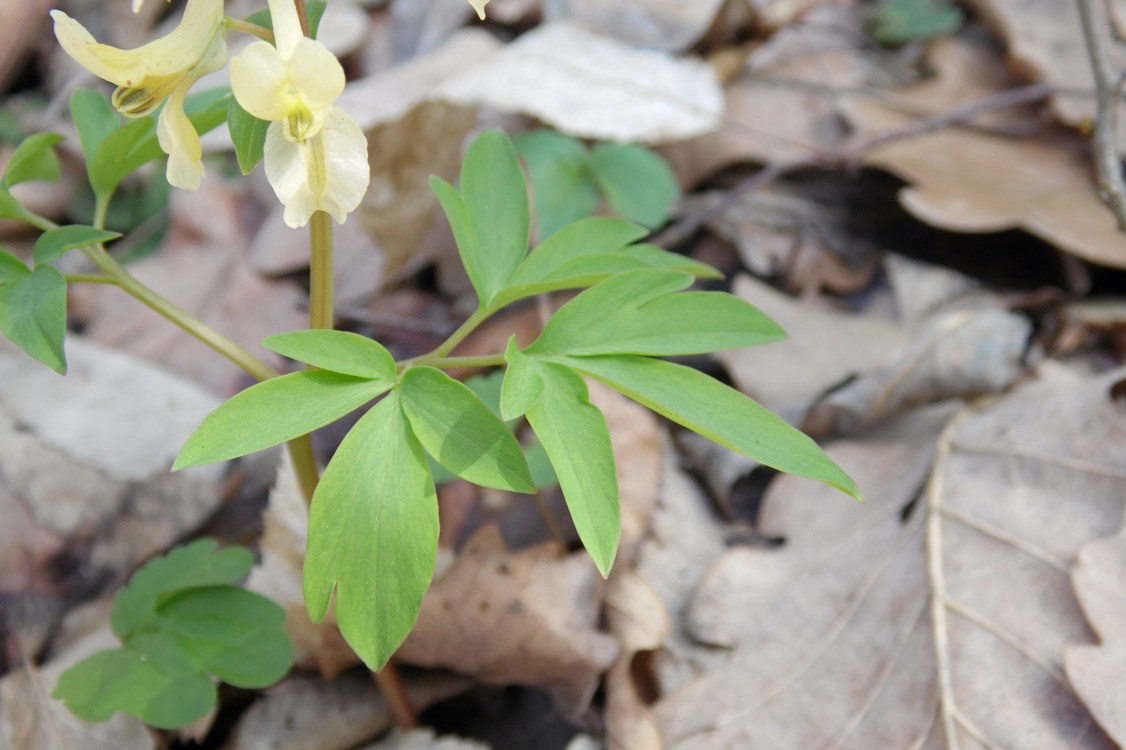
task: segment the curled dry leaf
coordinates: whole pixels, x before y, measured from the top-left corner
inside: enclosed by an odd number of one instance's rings
[[[1111,378],[1078,374],[1056,366],[999,401],[964,410],[947,425],[950,410],[941,406],[911,412],[860,438],[834,445],[829,452],[858,479],[870,504],[862,507],[839,502],[819,488],[804,488],[784,477],[770,491],[761,524],[770,532],[788,537],[779,550],[736,549],[728,553],[701,583],[687,622],[698,639],[732,649],[731,660],[663,699],[654,709],[669,748],[806,747],[964,747],[1109,748],[1113,746],[1072,691],[1062,670],[1066,646],[1093,640],[1073,595],[1068,574],[1079,550],[1089,539],[1110,533],[1121,524],[1121,488],[1126,476],[1126,449],[1120,415],[1107,398]]]
[[[960,232],[994,232],[1017,228],[1031,232],[1068,253],[1097,264],[1126,269],[1126,237],[1118,231],[1114,218],[1097,194],[1084,142],[1059,131],[1032,138],[992,135],[953,127],[898,140],[865,153],[864,163],[892,172],[911,184],[900,192],[900,201],[910,213],[935,226]],[[948,111],[956,104],[979,100],[981,71],[1003,69],[1003,62],[988,48],[957,39],[942,39],[931,47],[931,61],[937,72],[935,79],[900,92],[905,101],[932,113]],[[847,116],[863,135],[869,136],[911,126],[913,118],[884,105],[852,97],[845,105]],[[963,98],[965,90],[976,93],[972,98]]]
[[[445,100],[465,105],[483,105],[534,116],[557,129],[576,136],[615,141],[632,141],[657,144],[699,135],[715,129],[723,112],[722,91],[711,68],[700,60],[675,58],[659,51],[635,49],[614,40],[594,35],[567,22],[547,24],[520,37],[487,61],[446,82],[438,93]]]
[[[1098,646],[1081,645],[1069,647],[1066,654],[1066,671],[1071,683],[1080,697],[1102,727],[1120,746],[1126,746],[1126,694],[1122,689],[1124,670],[1126,666],[1126,525],[1113,537],[1092,542],[1080,549],[1078,562],[1072,573],[1072,580],[1082,608],[1101,642]]]
[[[608,3],[603,0],[565,0],[561,4],[548,4],[548,10],[593,32],[634,46],[671,52],[680,52],[690,47],[708,30],[724,2],[720,0],[633,0],[628,3]]]
[[[620,651],[614,639],[596,629],[602,585],[598,572],[584,551],[560,557],[553,542],[514,552],[508,551],[495,526],[488,526],[472,538],[447,573],[433,583],[425,598],[417,624],[396,656],[404,664],[448,668],[490,683],[543,686],[550,691],[562,711],[573,716],[585,710],[603,674]]]

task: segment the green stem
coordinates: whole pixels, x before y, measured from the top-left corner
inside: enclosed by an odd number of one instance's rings
[[[310,227],[311,262],[310,277],[310,329],[332,329],[334,324],[333,232],[330,215],[323,211],[315,211],[312,216]]]
[[[101,274],[88,274],[76,273],[74,274],[64,274],[65,281],[68,283],[92,283],[117,285],[117,280]]]
[[[427,358],[428,359],[441,358],[447,355],[490,316],[492,311],[479,307],[447,340],[431,352],[417,359]]]
[[[271,29],[228,16],[225,19],[227,28],[237,32],[245,33],[256,37],[272,44],[275,43],[275,36]]]
[[[439,368],[476,368],[495,367],[505,364],[504,354],[499,353],[490,355],[455,357],[440,357],[431,355],[424,355],[397,363],[397,370],[401,372],[410,367],[424,365]]]

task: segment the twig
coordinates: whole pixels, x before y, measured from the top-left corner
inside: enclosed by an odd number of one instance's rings
[[[1047,84],[1040,83],[1006,90],[995,95],[957,107],[947,112],[920,119],[904,127],[879,133],[848,148],[832,153],[806,157],[784,162],[772,162],[731,189],[721,200],[706,208],[689,214],[657,236],[653,243],[662,247],[671,248],[685,241],[701,228],[706,222],[719,215],[745,197],[767,186],[782,177],[805,169],[842,167],[854,168],[865,154],[898,141],[931,133],[950,127],[958,126],[983,113],[1041,100],[1051,95],[1055,90]]]
[[[1103,202],[1110,208],[1117,220],[1120,231],[1126,232],[1126,187],[1117,151],[1117,102],[1123,75],[1116,73],[1108,58],[1108,47],[1113,44],[1105,18],[1099,15],[1095,7],[1095,0],[1079,0],[1078,4],[1082,23],[1082,28],[1095,83],[1096,113],[1092,142],[1100,192]]]

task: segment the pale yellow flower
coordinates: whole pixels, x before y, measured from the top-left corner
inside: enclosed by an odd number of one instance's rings
[[[225,22],[222,0],[188,0],[187,7],[179,25],[168,35],[132,50],[124,50],[97,42],[81,24],[59,10],[51,11],[56,36],[66,52],[93,74],[118,86],[113,96],[113,103],[117,110],[128,117],[138,117],[150,114],[163,102],[167,102],[158,122],[158,137],[161,148],[169,155],[167,178],[172,185],[188,189],[198,189],[203,174],[202,151],[199,137],[183,109],[184,100],[190,87],[202,76],[220,69],[226,63]]]
[[[284,221],[291,227],[304,226],[316,210],[325,211],[342,223],[363,197],[369,182],[366,138],[357,123],[341,109],[332,105],[344,89],[345,77],[338,59],[321,43],[303,36],[293,0],[269,0],[276,46],[257,41],[231,61],[231,89],[240,105],[253,116],[270,121],[264,147],[264,162],[267,177],[285,208]]]
[[[486,18],[485,7],[488,4],[489,0],[469,0],[469,4],[474,8],[478,15],[479,19],[483,20]]]

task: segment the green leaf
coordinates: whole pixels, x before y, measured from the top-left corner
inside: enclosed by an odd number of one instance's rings
[[[786,336],[781,328],[755,307],[733,295],[716,292],[677,292],[692,284],[692,276],[684,272],[644,269],[619,274],[582,293],[562,307],[549,321],[541,335],[527,350],[528,355],[563,354],[578,356],[605,354],[684,355],[705,353],[732,348],[753,346],[779,340]]]
[[[0,286],[0,331],[28,354],[61,374],[65,374],[67,366],[63,347],[66,329],[67,296],[65,279],[59,271],[51,266],[41,266],[26,275]],[[14,273],[14,267],[8,262],[8,273]]]
[[[61,675],[52,696],[63,701],[74,714],[88,721],[100,722],[109,719],[117,710],[135,716],[152,726],[163,729],[176,729],[204,716],[216,705],[217,693],[213,682],[205,675],[188,671],[172,670],[167,672],[157,667],[149,657],[131,649],[121,648],[100,652],[76,664]]]
[[[500,406],[502,418],[507,421],[516,419],[524,415],[527,411],[540,397],[543,391],[543,381],[534,362],[521,351],[516,342],[515,336],[511,336],[507,344],[505,358],[508,365],[501,391]]]
[[[122,124],[109,99],[99,92],[86,89],[78,89],[72,96],[70,102],[71,115],[78,133],[83,152],[86,157],[88,172],[102,142]]]
[[[533,189],[538,236],[542,241],[571,223],[590,216],[598,207],[599,193],[587,163],[587,149],[579,140],[546,128],[523,133],[515,141],[515,149],[527,166]]]
[[[648,148],[638,145],[601,144],[592,149],[589,158],[590,167],[612,210],[649,228],[655,228],[665,223],[668,219],[672,206],[680,197],[680,188],[675,176],[666,161]]]
[[[270,336],[262,342],[265,347],[279,354],[321,369],[361,378],[385,381],[389,387],[398,381],[395,362],[390,353],[379,343],[367,337],[350,332],[330,330],[302,330]]]
[[[215,539],[205,538],[174,549],[167,554],[153,559],[134,575],[128,584],[115,595],[111,626],[115,635],[124,640],[141,628],[161,604],[182,591],[195,588],[229,585],[246,576],[253,565],[253,556],[244,548],[231,546],[218,551]]]
[[[966,20],[961,10],[948,4],[934,0],[879,0],[867,15],[869,31],[876,40],[884,44],[899,44],[916,40],[930,39],[955,34]]]
[[[647,230],[634,224],[617,219],[597,217],[584,219],[565,227],[540,244],[519,265],[509,281],[510,287],[529,286],[563,288],[559,283],[568,283],[573,280],[581,283],[582,279],[573,279],[573,274],[559,272],[572,261],[588,256],[599,256],[620,252],[624,248],[647,234]],[[510,296],[506,288],[504,297]]]
[[[720,271],[709,265],[687,257],[678,253],[668,251],[652,244],[642,243],[625,248],[622,253],[644,264],[648,267],[687,272],[698,278],[722,279],[723,275]]]
[[[586,383],[572,369],[549,362],[543,363],[528,359],[525,366],[532,366],[543,385],[541,394],[528,409],[526,415],[552,464],[579,536],[603,576],[608,574],[615,558],[620,535],[620,501],[614,460],[608,427],[601,411],[589,401]]]
[[[498,130],[489,130],[477,137],[469,148],[461,172],[461,194],[441,179],[432,176],[431,183],[454,233],[462,260],[482,306],[486,306],[503,287],[527,252],[529,236],[529,222],[526,183],[511,142],[506,134]]]
[[[812,439],[745,395],[694,369],[664,361],[634,356],[603,356],[599,357],[563,357],[555,359],[599,380],[654,411],[716,442],[777,470],[823,482],[859,499],[860,492],[853,480],[830,459]]]
[[[131,121],[108,135],[101,141],[93,158],[88,157],[87,164],[91,185],[96,195],[104,198],[112,195],[122,180],[144,164],[164,156],[155,134],[156,120],[150,116]]]
[[[8,218],[17,220],[33,226],[40,226],[40,220],[32,213],[27,210],[7,189],[0,187],[0,218]]]
[[[7,250],[0,249],[0,285],[10,282],[19,280],[31,275],[31,271],[22,260]]]
[[[100,229],[91,226],[77,225],[65,225],[45,232],[36,240],[33,253],[36,266],[42,266],[54,262],[63,256],[68,251],[97,243],[109,241],[121,237],[120,233]]]
[[[306,11],[310,29],[310,37],[315,39],[324,13],[328,4],[322,0],[310,0],[306,5]],[[244,19],[248,22],[272,30],[274,25],[268,8],[253,13]]]
[[[255,452],[309,433],[340,418],[387,391],[393,384],[383,381],[359,378],[326,371],[306,371],[275,377],[240,392],[208,415],[182,448],[172,470],[225,460]]]
[[[404,411],[416,436],[426,450],[443,466],[457,475],[479,485],[518,492],[531,493],[535,488],[519,444],[507,426],[468,387],[436,369],[428,367],[413,367],[404,373],[399,391]]]
[[[524,454],[534,483],[537,489],[547,489],[559,485],[559,480],[542,443],[537,437],[524,447]]]
[[[26,181],[56,181],[60,175],[60,167],[58,159],[52,147],[64,139],[63,135],[47,132],[32,135],[22,141],[12,155],[3,176],[3,183],[7,188]]]
[[[326,615],[334,587],[336,591],[336,619],[344,637],[369,668],[379,671],[406,637],[417,618],[423,597],[433,575],[439,527],[436,495],[423,450],[407,423],[397,392],[393,392],[362,417],[341,444],[318,485],[312,505],[304,573],[305,599],[311,619],[319,623]]]
[[[243,175],[249,174],[263,158],[266,133],[270,122],[255,117],[247,112],[233,97],[229,106],[227,122],[229,133],[235,148],[236,157]]]
[[[466,379],[464,383],[498,418],[501,416],[500,401],[505,373],[503,369],[497,369],[484,374],[475,375]]]

